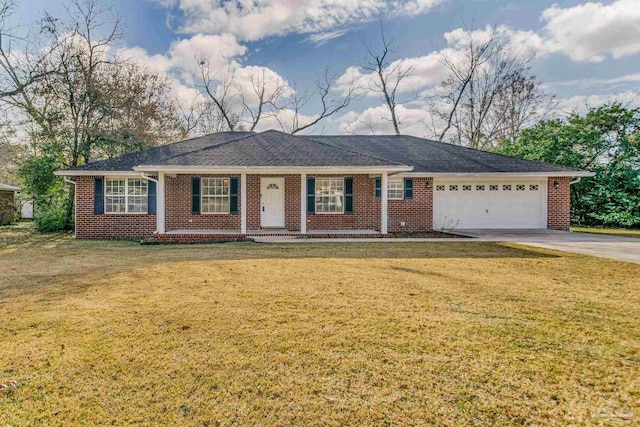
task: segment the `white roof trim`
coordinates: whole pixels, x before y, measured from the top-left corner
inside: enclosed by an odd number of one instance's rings
[[[586,171],[558,171],[554,172],[498,172],[476,173],[440,173],[418,172],[401,173],[396,176],[415,177],[432,177],[436,178],[457,177],[476,177],[480,178],[497,177],[590,177],[595,176],[595,173]]]
[[[290,167],[280,166],[240,166],[218,167],[188,166],[171,166],[149,165],[134,166],[134,171],[174,173],[246,173],[269,174],[313,173],[356,173],[360,174],[371,173],[394,172],[408,172],[414,169],[412,166],[406,166],[402,165],[394,166],[294,166]]]

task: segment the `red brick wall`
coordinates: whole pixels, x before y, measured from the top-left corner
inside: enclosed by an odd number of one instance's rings
[[[547,228],[554,230],[568,230],[570,226],[570,177],[561,177],[559,178],[548,178],[548,205]],[[555,189],[555,183],[558,182],[559,188]]]
[[[425,231],[432,230],[433,218],[433,178],[413,178],[413,199],[397,200],[388,200],[388,232],[411,231]],[[405,222],[405,227],[401,227],[400,222]],[[378,207],[380,203],[378,200]]]
[[[307,214],[307,231],[316,230],[380,230],[380,210],[379,203],[375,197],[375,179],[371,178],[367,175],[353,175],[354,179],[353,185],[354,199],[354,210],[353,214]],[[346,177],[351,175],[337,175],[308,175],[309,179],[311,177],[319,178],[324,177]]]
[[[151,237],[156,227],[156,215],[118,214],[93,215],[93,177],[77,177],[77,200],[76,237],[81,238],[126,238]],[[179,230],[240,230],[241,215],[219,214],[208,214],[192,215],[191,210],[191,178],[196,175],[178,175],[174,178],[165,177],[166,193],[166,231]],[[375,198],[375,178],[371,178],[367,175],[354,175],[354,214],[307,214],[308,230],[380,230],[380,200]],[[389,231],[422,231],[431,229],[432,219],[432,186],[426,187],[426,182],[431,182],[431,178],[414,178],[414,198],[409,200],[389,200],[388,204]],[[285,175],[285,229],[293,231],[300,231],[300,175]],[[260,230],[260,175],[247,175],[247,230]],[[406,223],[406,227],[399,227],[402,220]],[[238,199],[239,210],[241,207],[241,194]],[[318,175],[314,177],[333,176],[337,175]]]
[[[175,178],[165,177],[166,204],[165,209],[166,214],[165,225],[165,231],[180,230],[240,230],[241,224],[240,207],[241,209],[241,194],[238,195],[238,214],[191,214],[191,181],[193,176],[204,177],[223,177],[228,178],[228,175],[177,175]],[[240,194],[240,187],[238,191]]]
[[[156,229],[156,215],[136,214],[108,214],[94,215],[94,177],[83,176],[76,179],[76,228],[75,233],[77,238],[88,239],[128,238],[151,237]]]

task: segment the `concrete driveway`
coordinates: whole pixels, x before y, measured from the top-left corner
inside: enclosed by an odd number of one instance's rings
[[[621,260],[640,264],[640,238],[624,237],[600,234],[545,230],[456,230],[455,233],[472,237],[482,241],[507,242],[514,242],[538,247]]]

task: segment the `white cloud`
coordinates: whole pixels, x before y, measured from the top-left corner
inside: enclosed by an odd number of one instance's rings
[[[361,114],[351,111],[342,116],[340,125],[341,131],[345,133],[366,134],[394,134],[394,130],[393,125],[390,119],[390,113],[385,104],[365,109]],[[396,113],[400,120],[400,128],[402,133],[422,137],[427,136],[428,132],[426,124],[431,119],[426,108],[408,108],[400,104],[396,109]]]
[[[444,0],[341,0],[238,0],[234,1],[212,0],[157,0],[161,5],[178,7],[183,15],[181,30],[187,33],[204,33],[215,34],[230,33],[242,40],[253,41],[267,37],[292,33],[323,33],[333,31],[351,24],[371,21],[383,16],[388,19],[400,16],[411,16],[423,13]]]
[[[471,37],[475,44],[487,43],[493,37],[502,43],[514,54],[523,56],[541,53],[547,50],[546,41],[539,35],[532,31],[526,31],[516,30],[506,25],[502,25],[495,27],[487,25],[485,28],[471,31]],[[443,34],[451,50],[458,50],[462,49],[467,45],[469,37],[468,31],[462,27]]]
[[[599,94],[577,95],[566,98],[557,99],[557,104],[555,116],[563,116],[569,113],[573,113],[584,114],[590,107],[597,107],[607,103],[616,101],[626,105],[636,107],[640,105],[640,99],[636,92],[628,91],[617,93],[618,94]]]
[[[640,0],[617,0],[610,4],[589,2],[573,7],[565,8],[555,5],[545,10],[542,14],[541,19],[546,22],[543,32],[548,41],[548,49],[553,52],[562,52],[575,61],[582,61],[601,62],[610,54],[614,59],[640,52]]]
[[[204,58],[210,61],[212,68],[218,68],[226,66],[235,58],[244,55],[247,50],[246,46],[239,44],[236,38],[230,34],[213,35],[201,34],[197,34],[192,37],[175,42],[171,44],[168,54],[172,67],[190,70],[197,70],[197,61]]]
[[[235,68],[239,66],[236,59],[246,53],[247,48],[237,42],[234,36],[228,34],[218,35],[209,35],[197,34],[190,38],[173,42],[166,55],[158,54],[150,55],[146,50],[140,47],[122,48],[118,50],[118,54],[122,57],[130,58],[156,72],[173,74],[180,73],[182,79],[190,83],[199,72],[199,61],[205,59],[209,61],[212,69]]]
[[[329,31],[312,34],[308,36],[305,40],[314,44],[320,46],[324,44],[333,39],[338,38],[345,34],[348,31],[344,29],[338,29],[340,30]]]

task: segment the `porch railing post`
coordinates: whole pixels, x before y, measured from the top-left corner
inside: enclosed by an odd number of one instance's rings
[[[241,196],[240,194],[241,200],[241,234],[247,234],[247,214],[246,210],[247,202],[247,185],[246,181],[247,175],[246,173],[242,173],[240,178],[241,182]]]
[[[300,231],[303,235],[307,233],[307,215],[306,217],[307,209],[306,205],[307,201],[306,189],[307,181],[307,177],[306,173],[301,173],[300,200],[300,210],[301,208],[300,217]]]

